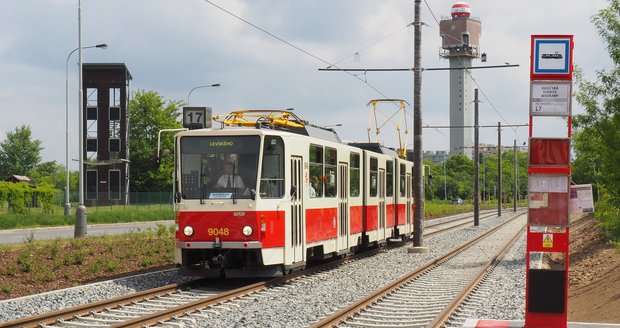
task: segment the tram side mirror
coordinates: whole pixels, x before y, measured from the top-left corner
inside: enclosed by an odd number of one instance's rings
[[[293,197],[297,194],[297,186],[291,186],[290,192],[290,196]]]
[[[181,192],[177,191],[175,194],[175,201],[176,203],[180,203],[181,201],[182,196]]]
[[[156,150],[152,159],[151,164],[152,169],[157,170],[155,169],[159,169],[161,163],[162,151],[160,149],[158,153],[157,150]]]

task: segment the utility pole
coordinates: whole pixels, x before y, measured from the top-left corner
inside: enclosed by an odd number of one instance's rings
[[[444,200],[447,200],[447,180],[446,169],[446,165],[447,157],[444,157],[443,162],[444,181]]]
[[[413,102],[414,148],[414,200],[416,204],[414,212],[414,226],[413,247],[408,249],[408,253],[423,253],[428,252],[428,248],[423,247],[424,217],[424,195],[422,149],[421,87],[421,28],[420,14],[421,0],[415,0],[414,4],[414,98]]]
[[[516,138],[514,141],[514,166],[513,164],[514,172],[513,193],[513,211],[516,212],[517,210],[517,192],[518,190],[517,185],[518,181],[517,162],[517,149]]]
[[[498,142],[497,146],[498,166],[498,180],[497,199],[498,203],[497,212],[498,217],[501,217],[502,211],[502,169],[501,150],[502,146],[501,145],[501,122],[498,122]]]
[[[473,156],[474,160],[474,226],[479,226],[480,197],[479,174],[479,110],[478,89],[475,89],[474,96],[474,152]]]

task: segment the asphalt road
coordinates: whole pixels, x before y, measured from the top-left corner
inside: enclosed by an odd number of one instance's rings
[[[21,243],[31,238],[36,240],[60,238],[74,238],[74,226],[63,226],[61,227],[35,228],[4,230],[0,230],[0,244]],[[157,229],[157,224],[163,224],[168,227],[175,224],[173,220],[168,220],[164,221],[141,222],[129,223],[107,224],[87,225],[87,235],[93,236],[96,235],[108,235],[121,234],[138,230],[145,230],[149,228]]]

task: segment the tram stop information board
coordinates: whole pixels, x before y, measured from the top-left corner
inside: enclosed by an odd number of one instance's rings
[[[531,35],[530,92],[530,111],[528,185],[528,217],[526,263],[526,304],[525,327],[567,327],[568,260],[569,231],[570,169],[571,111],[573,35]],[[556,124],[565,124],[566,132],[565,137],[548,138],[538,136],[539,130],[549,129],[549,126],[539,127],[535,124],[535,117],[559,117]]]

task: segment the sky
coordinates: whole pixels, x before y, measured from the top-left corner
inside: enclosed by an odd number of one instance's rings
[[[299,117],[319,126],[342,124],[335,128],[343,140],[367,142],[370,112],[368,100],[380,98],[398,98],[413,103],[413,72],[384,72],[350,73],[318,70],[332,65],[342,68],[413,68],[413,29],[414,1],[326,0],[275,1],[271,0],[105,0],[81,0],[82,47],[106,43],[107,49],[83,49],[84,63],[125,63],[133,77],[129,90],[156,90],[164,99],[187,101],[189,91],[197,86],[219,83],[222,87],[196,89],[191,94],[190,105],[212,107],[215,115],[241,109],[293,108]],[[29,125],[34,139],[42,140],[42,160],[65,164],[65,82],[68,75],[69,97],[69,158],[78,158],[78,57],[76,52],[67,60],[69,53],[78,47],[78,0],[0,0],[3,6],[0,16],[0,140],[21,125]],[[574,63],[583,69],[586,78],[593,80],[596,71],[613,67],[605,47],[590,18],[609,3],[602,0],[522,0],[517,2],[489,0],[469,0],[473,16],[482,22],[480,50],[487,54],[487,63],[474,60],[474,66],[516,64],[520,67],[472,70],[471,75],[480,91],[480,125],[516,125],[528,123],[530,36],[534,34],[573,34],[575,43]],[[421,4],[422,36],[422,68],[448,67],[448,61],[439,57],[441,43],[438,21],[449,16],[453,0],[425,0]],[[423,126],[444,126],[449,124],[448,71],[425,71],[422,76],[421,103]],[[389,147],[399,146],[395,124],[385,122],[382,117],[394,115],[395,106],[379,105],[380,142]],[[424,128],[423,133],[423,150],[449,150],[449,130]],[[528,127],[502,128],[502,145],[527,142]],[[497,144],[497,128],[481,128],[480,143]],[[413,107],[407,106],[407,121],[399,123],[409,130],[409,149],[413,141]],[[573,115],[584,112],[573,100]],[[77,169],[76,162],[70,162],[70,168]]]

